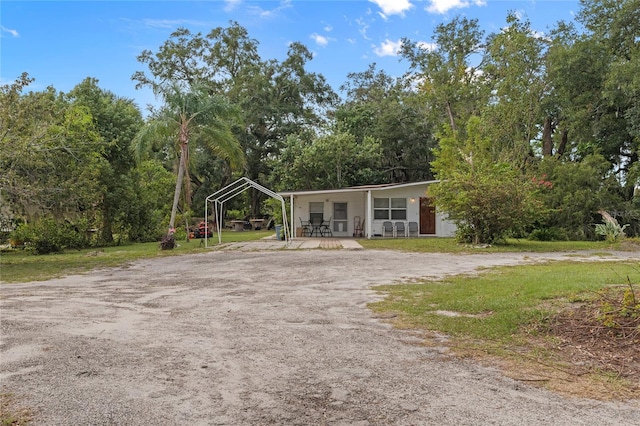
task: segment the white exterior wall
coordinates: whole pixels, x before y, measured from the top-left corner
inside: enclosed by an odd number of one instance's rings
[[[369,217],[373,219],[373,198],[407,198],[407,216],[404,221],[406,226],[410,221],[420,224],[420,198],[425,196],[429,184],[412,185],[398,188],[371,189],[371,210],[367,216],[367,204],[368,190],[356,191],[342,191],[294,195],[293,206],[293,213],[290,219],[295,236],[295,230],[301,227],[300,220],[309,221],[309,202],[324,202],[323,216],[325,220],[333,217],[333,203],[338,202],[347,203],[347,212],[348,218],[346,232],[340,233],[333,232],[335,236],[351,237],[354,233],[354,217],[359,215],[363,222]],[[443,213],[436,212],[436,233],[430,236],[445,237],[455,236],[456,225],[449,221]],[[382,235],[382,224],[384,220],[372,220],[371,227],[371,237]],[[368,224],[364,223],[364,229],[365,237],[368,229]],[[397,220],[388,219],[393,222]],[[287,204],[291,203],[287,199]]]
[[[330,194],[302,195],[294,197],[294,217],[290,219],[295,222],[294,230],[302,226],[300,220],[309,221],[309,203],[314,202],[320,202],[324,203],[324,207],[323,216],[325,220],[333,217],[333,203],[347,203],[347,227],[342,234],[334,232],[334,236],[353,236],[354,230],[354,216],[360,216],[363,221],[366,216],[366,193],[358,192],[346,192],[342,193],[339,192]]]

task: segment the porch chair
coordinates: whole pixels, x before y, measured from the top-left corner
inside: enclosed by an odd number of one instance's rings
[[[383,237],[389,236],[394,237],[395,235],[393,225],[391,221],[384,221],[382,225],[382,233]]]
[[[405,223],[401,221],[398,221],[396,222],[395,223],[396,237],[406,237],[405,227]]]
[[[327,222],[323,220],[321,226],[320,230],[322,238],[327,236],[332,237],[331,222],[332,218],[331,216]]]
[[[309,221],[305,221],[300,218],[299,218],[301,225],[302,233],[301,237],[310,237],[313,229],[311,224]]]
[[[416,236],[416,238],[419,234],[418,223],[416,222],[409,222],[408,225],[408,231],[409,237],[414,236]]]

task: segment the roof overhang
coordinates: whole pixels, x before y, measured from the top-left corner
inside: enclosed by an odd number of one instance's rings
[[[391,184],[369,185],[337,189],[321,190],[295,191],[288,191],[278,192],[279,196],[286,197],[308,195],[318,195],[340,193],[358,192],[381,191],[405,188],[416,186],[420,186],[432,184],[440,182],[439,180],[432,180],[430,181],[424,181],[408,183]]]

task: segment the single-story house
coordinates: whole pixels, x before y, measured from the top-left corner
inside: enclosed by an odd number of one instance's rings
[[[446,215],[437,211],[427,193],[427,187],[439,181],[423,181],[411,183],[370,185],[329,190],[292,191],[279,192],[278,195],[289,201],[289,221],[292,236],[303,236],[306,230],[316,230],[308,224],[323,221],[323,236],[344,237],[358,236],[368,238],[390,236],[426,236],[447,237],[455,235],[456,225],[447,219]],[[390,224],[394,229],[389,229]]]

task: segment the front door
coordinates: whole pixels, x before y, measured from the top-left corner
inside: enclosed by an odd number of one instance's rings
[[[341,202],[334,202],[333,205],[332,230],[333,236],[348,236],[348,222],[347,207],[347,203]]]
[[[429,197],[420,197],[420,234],[436,234],[436,211],[435,206],[433,203],[433,198]]]

